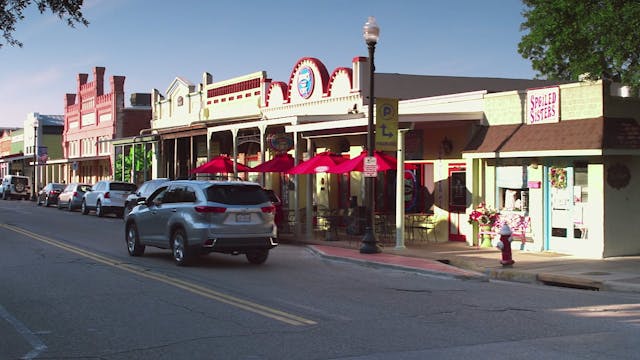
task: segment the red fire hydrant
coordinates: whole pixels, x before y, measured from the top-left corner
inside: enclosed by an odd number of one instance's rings
[[[511,240],[512,242],[512,232],[510,228],[507,224],[504,224],[500,231],[500,240],[496,246],[501,250],[502,256],[502,260],[499,262],[505,267],[512,266],[515,262],[512,257]]]

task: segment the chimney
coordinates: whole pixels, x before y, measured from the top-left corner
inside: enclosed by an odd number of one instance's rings
[[[68,106],[75,104],[76,94],[65,94],[64,103],[65,110]]]
[[[96,95],[99,96],[104,94],[104,80],[105,68],[103,67],[94,67],[93,72],[94,79],[96,83]]]

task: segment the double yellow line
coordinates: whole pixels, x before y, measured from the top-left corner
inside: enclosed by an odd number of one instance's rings
[[[305,318],[235,297],[192,283],[149,271],[134,265],[124,263],[50,238],[29,231],[18,227],[6,224],[0,224],[1,227],[76,254],[106,265],[173,286],[195,294],[251,312],[294,326],[300,326],[315,325],[316,322]]]

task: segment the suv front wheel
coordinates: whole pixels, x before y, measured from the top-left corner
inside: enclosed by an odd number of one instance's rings
[[[83,200],[81,206],[81,211],[82,215],[87,215],[89,212],[87,205],[85,200]]]
[[[126,239],[127,247],[128,251],[131,256],[143,256],[145,249],[145,245],[141,245],[139,241],[139,237],[136,225],[133,223],[127,224],[126,235]]]

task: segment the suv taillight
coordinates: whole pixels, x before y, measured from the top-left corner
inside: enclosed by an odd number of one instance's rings
[[[275,213],[276,211],[276,207],[274,206],[269,206],[265,207],[262,207],[261,209],[263,213]]]
[[[110,193],[109,192],[105,192],[104,197],[104,198],[108,198],[106,199],[110,198]]]
[[[79,194],[75,191],[74,191],[72,196],[75,197]]]
[[[201,213],[224,213],[227,209],[223,207],[205,206],[196,206],[195,208],[196,212]]]

